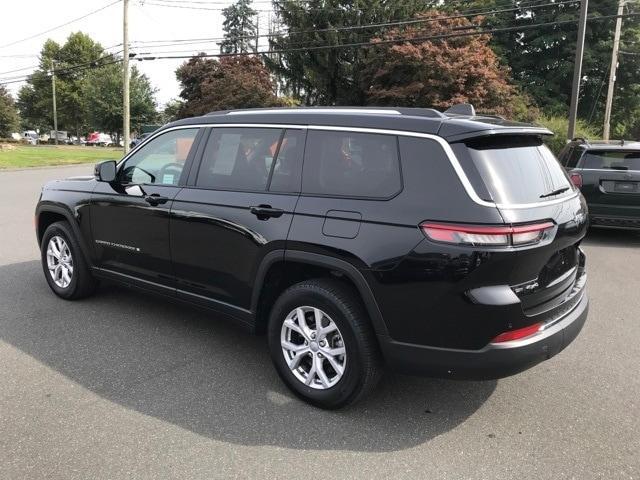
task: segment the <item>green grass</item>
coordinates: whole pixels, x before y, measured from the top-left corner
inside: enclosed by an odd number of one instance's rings
[[[0,169],[65,165],[88,163],[96,163],[100,161],[109,159],[118,160],[122,157],[122,148],[110,148],[79,146],[16,146],[15,150],[0,150]]]

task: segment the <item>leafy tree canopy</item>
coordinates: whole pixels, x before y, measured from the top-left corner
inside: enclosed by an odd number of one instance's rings
[[[8,91],[4,86],[0,85],[0,138],[5,138],[10,137],[11,133],[15,132],[19,127],[19,117],[12,97]]]
[[[91,129],[103,131],[120,135],[123,129],[123,99],[122,95],[123,85],[122,64],[116,63],[91,71],[87,77],[83,94],[91,102],[88,111],[89,124]],[[140,73],[136,67],[132,65],[130,73],[130,108],[131,130],[140,131],[143,124],[153,123],[156,119],[156,107],[154,99],[155,91],[146,76]]]
[[[259,58],[252,56],[224,57],[219,60],[204,58],[200,56],[191,59],[178,68],[176,75],[182,86],[180,97],[185,101],[178,114],[180,118],[202,115],[212,111],[242,108],[265,107],[275,106],[281,104],[275,94],[275,89],[269,73],[264,64]]]
[[[62,46],[52,40],[45,41],[40,54],[40,66],[29,78],[26,85],[19,92],[17,104],[25,127],[36,128],[46,131],[53,128],[53,111],[51,71],[55,69],[57,102],[58,128],[80,135],[94,129],[104,130],[110,133],[118,133],[122,131],[122,65],[116,56],[106,54],[102,46],[85,33],[79,32],[70,35]],[[142,75],[134,68],[131,74],[131,99],[132,125],[149,120],[151,110],[155,110],[154,91],[146,77]],[[115,117],[119,118],[119,125],[116,125]]]
[[[365,93],[367,103],[373,105],[446,108],[459,103],[472,103],[478,110],[512,117],[517,114],[523,115],[515,109],[522,108],[522,102],[515,87],[511,84],[508,69],[500,64],[499,59],[489,45],[490,35],[466,36],[420,40],[432,37],[441,37],[457,31],[467,30],[482,21],[480,17],[473,22],[464,17],[443,19],[440,12],[433,10],[417,15],[417,19],[431,20],[388,31],[383,37],[374,39],[380,45],[370,50],[362,75],[362,89]],[[398,44],[383,42],[397,38],[418,39],[414,41]]]
[[[273,0],[283,28],[289,31],[289,35],[274,37],[270,43],[273,50],[290,50],[267,60],[269,66],[281,79],[286,93],[300,99],[307,105],[361,105],[365,103],[365,94],[361,89],[361,75],[367,52],[359,48],[313,49],[317,46],[347,44],[368,41],[382,32],[380,27],[345,30],[332,30],[340,27],[377,24],[410,17],[416,13],[441,3],[437,0],[404,0],[400,1],[382,0],[310,0],[303,2],[296,0]]]

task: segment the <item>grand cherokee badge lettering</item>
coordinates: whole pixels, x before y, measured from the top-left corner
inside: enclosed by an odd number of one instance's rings
[[[122,249],[130,251],[140,252],[141,250],[140,248],[132,246],[131,246],[103,240],[96,239],[95,243],[105,246]]]

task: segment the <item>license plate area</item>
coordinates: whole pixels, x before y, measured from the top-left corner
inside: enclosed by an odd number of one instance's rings
[[[636,182],[616,181],[614,184],[614,191],[617,193],[638,193],[638,183]]]
[[[608,193],[635,194],[640,193],[640,182],[635,181],[615,180],[602,180],[602,186],[603,190]]]

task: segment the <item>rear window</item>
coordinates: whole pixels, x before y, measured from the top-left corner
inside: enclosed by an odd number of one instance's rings
[[[472,164],[478,172],[492,199],[495,203],[514,204],[540,202],[572,194],[573,188],[564,170],[550,150],[545,146],[539,137],[524,137],[486,137],[467,142],[466,147]],[[469,162],[463,162],[467,169],[470,167]]]
[[[581,168],[589,169],[640,170],[640,151],[587,151],[584,155]]]

